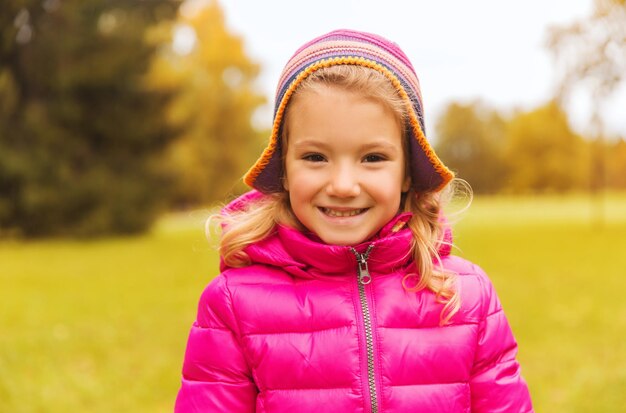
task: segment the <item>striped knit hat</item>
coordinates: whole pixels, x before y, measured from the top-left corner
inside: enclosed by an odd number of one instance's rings
[[[349,30],[336,30],[312,40],[296,51],[284,68],[278,84],[274,114],[273,126],[268,146],[243,179],[246,184],[264,193],[272,193],[284,191],[281,181],[283,170],[280,137],[283,117],[290,98],[301,82],[314,71],[336,65],[357,65],[377,70],[389,79],[400,95],[410,107],[406,126],[408,130],[412,186],[419,192],[440,190],[455,176],[439,159],[425,137],[422,97],[417,76],[411,63],[401,49],[394,43],[377,35]]]

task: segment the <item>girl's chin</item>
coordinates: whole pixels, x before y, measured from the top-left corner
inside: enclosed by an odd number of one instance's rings
[[[346,246],[355,246],[363,243],[367,241],[372,238],[373,234],[364,233],[360,233],[356,231],[341,231],[335,230],[333,231],[321,231],[315,235],[325,243],[329,245]]]

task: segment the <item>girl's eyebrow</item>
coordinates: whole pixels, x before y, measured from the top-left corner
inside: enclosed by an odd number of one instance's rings
[[[384,140],[375,141],[364,144],[359,147],[360,150],[367,151],[375,149],[390,151],[395,153],[399,151],[399,148],[395,145]],[[313,139],[304,139],[297,142],[293,143],[294,148],[306,148],[311,147],[320,148],[324,149],[330,147],[327,143],[323,142]]]
[[[308,147],[313,147],[326,148],[328,145],[323,142],[313,139],[304,139],[299,141],[292,144],[295,148]]]
[[[395,145],[384,140],[380,140],[382,141],[376,141],[365,144],[361,147],[365,150],[380,149],[393,152],[395,153],[399,151],[399,148]]]

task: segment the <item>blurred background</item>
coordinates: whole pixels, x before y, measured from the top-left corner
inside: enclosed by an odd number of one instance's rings
[[[421,80],[426,109],[427,134],[444,162],[470,183],[477,197],[455,227],[457,252],[484,267],[493,279],[520,345],[520,360],[538,412],[619,412],[626,407],[626,307],[623,297],[626,270],[626,2],[622,0],[494,1],[338,1],[322,0],[300,7],[286,1],[221,0],[3,0],[0,5],[0,412],[167,412],[173,409],[187,335],[202,288],[218,273],[215,246],[204,238],[204,221],[216,207],[246,190],[240,179],[264,147],[272,120],[273,92],[283,65],[300,44],[332,29],[346,27],[378,33],[397,42],[411,59]]]

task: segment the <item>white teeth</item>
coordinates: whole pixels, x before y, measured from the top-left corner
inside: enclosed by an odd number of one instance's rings
[[[333,217],[348,217],[355,216],[363,212],[366,209],[358,209],[347,211],[339,211],[328,208],[322,208],[323,212],[327,215]]]

